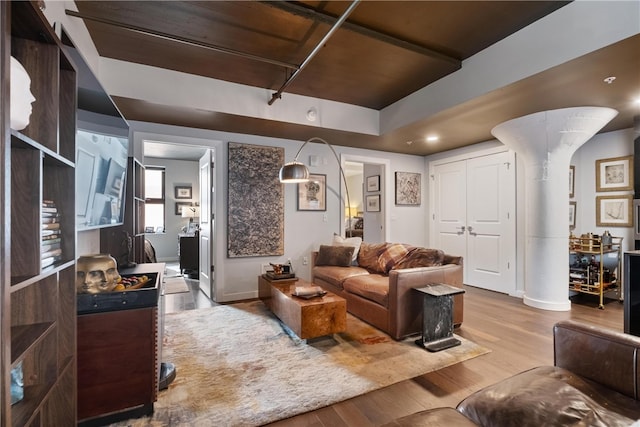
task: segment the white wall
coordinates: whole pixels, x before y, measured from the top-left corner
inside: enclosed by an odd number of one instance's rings
[[[577,202],[576,227],[574,234],[578,235],[590,232],[601,235],[604,230],[609,230],[612,235],[618,237],[623,237],[623,251],[633,249],[634,245],[633,234],[633,228],[625,227],[596,227],[595,195],[633,194],[633,191],[596,193],[595,188],[595,161],[600,159],[632,155],[634,133],[632,129],[623,130],[596,135],[577,150],[570,163],[576,167],[575,186],[575,197],[571,200]],[[516,225],[516,293],[521,296],[524,292],[524,274],[525,268],[540,268],[540,266],[525,266],[525,222],[520,214],[525,209],[524,166],[516,154],[516,210],[517,214]],[[498,140],[492,140],[478,144],[425,157],[425,166],[431,161],[469,154],[491,149],[502,145]],[[424,222],[429,222],[427,217]],[[567,180],[567,192],[569,191]],[[567,236],[570,234],[567,228]]]
[[[304,279],[310,279],[309,265],[304,263],[304,257],[308,258],[313,250],[317,250],[320,244],[330,243],[334,232],[339,234],[343,215],[340,208],[341,179],[337,163],[330,150],[323,144],[310,143],[306,146],[300,158],[304,161],[311,155],[319,156],[319,167],[309,167],[311,173],[327,174],[327,212],[296,211],[296,185],[285,185],[284,256],[269,257],[227,258],[226,238],[227,211],[226,207],[227,193],[227,142],[234,142],[281,147],[285,148],[285,161],[291,161],[303,142],[299,141],[171,126],[139,122],[130,122],[134,135],[134,144],[139,144],[143,138],[159,141],[169,141],[176,144],[207,145],[215,149],[216,174],[217,180],[216,193],[216,240],[215,245],[216,301],[231,301],[257,297],[257,277],[260,273],[262,264],[273,262],[284,262],[290,257],[298,276]],[[423,212],[426,207],[423,182],[423,204],[418,208],[393,205],[393,188],[388,195],[392,201],[390,209],[391,221],[390,240],[422,246],[426,244],[426,223]],[[344,154],[389,160],[392,175],[395,171],[418,172],[424,174],[423,157],[335,146],[338,156]]]
[[[633,227],[596,227],[596,196],[611,195],[633,195],[633,190],[613,192],[612,191],[596,193],[596,160],[633,155],[633,142],[634,134],[632,128],[619,131],[596,135],[579,149],[574,155],[571,162],[575,167],[575,197],[571,200],[577,202],[576,209],[576,228],[573,233],[577,236],[590,232],[594,234],[601,235],[605,230],[609,230],[612,235],[618,237],[623,237],[623,250],[632,250],[634,246]]]
[[[189,218],[183,218],[175,214],[175,202],[187,202],[194,203],[199,201],[199,166],[197,161],[172,160],[152,158],[145,158],[144,164],[146,167],[151,166],[161,166],[165,168],[165,233],[150,233],[145,235],[154,247],[156,252],[156,257],[159,262],[178,261],[178,235],[189,222]],[[192,186],[192,199],[175,199],[174,189],[176,185],[181,186]]]

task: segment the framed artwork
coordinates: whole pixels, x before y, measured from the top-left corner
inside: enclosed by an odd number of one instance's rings
[[[380,212],[380,195],[370,195],[366,196],[366,211],[369,212]]]
[[[577,202],[573,201],[570,201],[569,210],[569,225],[571,229],[575,229],[576,225],[576,216]]]
[[[175,215],[182,216],[182,213],[183,207],[187,206],[191,206],[191,202],[176,202],[175,205]]]
[[[229,142],[228,147],[227,240],[227,258],[266,256],[282,256],[284,252],[284,186],[279,180],[279,171],[284,162],[284,148]]]
[[[380,191],[380,175],[377,175],[373,176],[367,177],[366,182],[366,188],[368,192],[371,192]]]
[[[632,195],[618,195],[614,196],[596,196],[596,226],[632,227],[633,223],[632,215],[633,197]]]
[[[421,205],[421,173],[399,172],[395,172],[395,205]]]
[[[175,199],[191,199],[192,197],[192,187],[190,186],[175,186]]]
[[[297,210],[302,211],[326,211],[326,175],[322,174],[309,174],[309,181],[297,184]]]
[[[633,190],[633,156],[620,157],[596,160],[596,192],[613,191],[620,191]]]
[[[575,166],[571,165],[570,167],[569,176],[569,197],[572,198],[575,196]]]

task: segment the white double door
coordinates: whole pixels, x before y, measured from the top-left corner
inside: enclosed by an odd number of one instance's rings
[[[430,229],[434,247],[440,248],[449,254],[462,255],[464,268],[464,283],[470,285],[509,294],[515,294],[516,283],[515,184],[515,154],[506,151],[447,163],[443,161],[431,165],[431,184],[432,206]]]

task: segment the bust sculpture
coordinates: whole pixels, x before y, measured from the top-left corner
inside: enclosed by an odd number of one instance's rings
[[[118,272],[115,259],[107,254],[90,255],[82,256],[77,260],[77,268],[76,289],[77,293],[87,293],[94,294],[106,292],[111,292],[116,286],[121,277]]]
[[[31,80],[26,70],[20,62],[15,58],[11,56],[10,85],[10,127],[15,130],[22,130],[28,126],[32,109],[31,104],[36,100],[30,89],[31,84]]]

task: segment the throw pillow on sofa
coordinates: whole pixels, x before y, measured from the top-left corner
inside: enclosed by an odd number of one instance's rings
[[[341,236],[334,233],[332,241],[332,246],[350,246],[354,248],[352,258],[352,262],[356,263],[358,256],[359,251],[362,243],[362,237],[356,237],[344,238]]]
[[[371,272],[376,273],[380,273],[384,272],[379,269],[378,258],[388,245],[388,243],[370,243],[362,242],[358,256],[358,266],[366,269]]]
[[[444,264],[445,255],[443,251],[438,249],[420,248],[414,248],[403,258],[397,262],[391,269],[404,269],[418,267],[425,267],[440,266]]]
[[[318,266],[336,266],[347,267],[351,265],[354,248],[353,246],[335,246],[321,245],[319,249],[315,264]]]
[[[407,256],[412,249],[415,249],[415,247],[403,244],[389,244],[383,252],[379,255],[378,260],[378,266],[379,270],[385,274],[388,274],[390,270],[394,268],[395,265]]]

